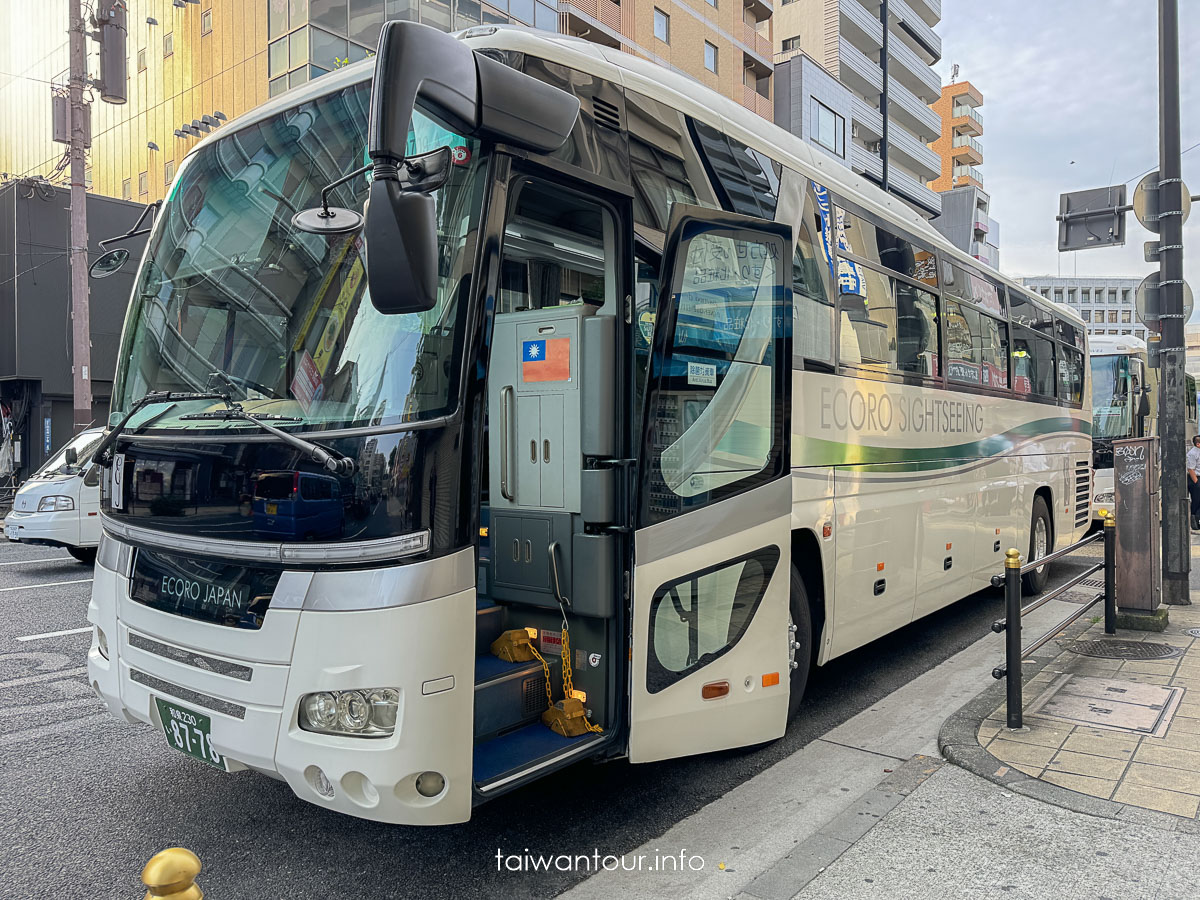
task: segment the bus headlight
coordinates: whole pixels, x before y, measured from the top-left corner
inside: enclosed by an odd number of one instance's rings
[[[1094,502],[1097,504],[1111,504],[1115,502],[1115,493],[1111,492],[1107,492],[1105,493],[1098,493],[1095,497]]]
[[[73,498],[65,495],[48,495],[40,499],[37,510],[38,512],[57,511],[64,511],[73,510],[75,507]]]
[[[399,691],[392,688],[373,688],[371,689],[321,692],[304,695],[300,701],[299,724],[303,730],[325,734],[368,737],[385,737],[393,734],[398,716]]]

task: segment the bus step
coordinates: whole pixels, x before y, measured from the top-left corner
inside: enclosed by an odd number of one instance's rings
[[[490,647],[493,641],[498,638],[504,629],[505,609],[485,598],[477,598],[476,632],[475,647],[476,656],[490,655]]]
[[[536,660],[514,663],[505,661],[487,653],[476,657],[474,717],[474,733],[476,741],[488,740],[496,735],[538,720],[547,705],[545,678],[541,663]],[[547,660],[553,670],[557,660]]]
[[[590,733],[571,738],[563,737],[538,722],[476,745],[474,752],[474,778],[481,792],[498,789],[509,777],[572,751],[582,751],[582,746],[600,742],[603,736]]]

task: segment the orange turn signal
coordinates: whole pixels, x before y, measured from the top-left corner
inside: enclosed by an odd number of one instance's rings
[[[883,571],[885,567],[885,563],[884,562],[880,562],[878,563],[877,564],[877,571]]]
[[[707,700],[717,699],[728,695],[730,691],[730,685],[728,681],[719,681],[702,685],[702,699]]]
[[[822,528],[822,534],[823,538],[829,538],[832,533],[832,525],[829,523],[825,523]]]
[[[764,674],[762,677],[762,686],[765,687],[779,685],[780,677],[778,672]]]

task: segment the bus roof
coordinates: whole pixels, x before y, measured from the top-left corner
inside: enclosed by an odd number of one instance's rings
[[[514,50],[615,82],[666,104],[733,137],[861,205],[901,225],[958,262],[980,269],[1037,305],[1078,326],[1084,325],[1080,316],[1068,307],[1052,302],[975,259],[951,243],[903,201],[805,141],[685,75],[633,55],[583,39],[514,25],[489,25],[472,27],[454,35],[475,49]],[[375,63],[368,58],[280,94],[197,143],[191,152],[241,127],[257,122],[311,99],[370,78]]]
[[[1128,335],[1095,335],[1089,339],[1089,352],[1091,356],[1126,354],[1144,354],[1146,350],[1146,342],[1136,336]]]

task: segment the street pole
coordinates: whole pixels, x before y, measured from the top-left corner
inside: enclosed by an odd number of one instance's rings
[[[86,35],[80,0],[69,0],[69,49],[70,61],[69,80],[70,140],[69,144],[70,168],[70,233],[69,250],[73,347],[72,363],[73,383],[74,431],[78,432],[92,422],[92,396],[90,356],[90,333],[85,174],[85,147],[89,109],[82,96],[87,82]]]
[[[1188,605],[1190,556],[1189,539],[1189,512],[1185,481],[1185,454],[1188,437],[1185,433],[1185,373],[1182,186],[1180,135],[1180,104],[1177,0],[1159,0],[1160,181],[1159,186],[1159,289],[1162,343],[1159,409],[1161,445],[1162,541],[1162,575],[1163,603]]]
[[[882,0],[880,8],[880,19],[882,26],[882,45],[879,61],[882,72],[882,91],[880,97],[880,109],[882,121],[882,135],[880,145],[880,154],[882,165],[881,187],[885,192],[889,191],[889,76],[888,72],[889,50],[889,0]]]

